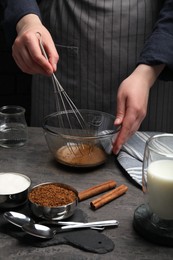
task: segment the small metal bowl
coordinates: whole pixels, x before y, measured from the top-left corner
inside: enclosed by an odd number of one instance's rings
[[[31,182],[30,178],[23,174],[10,172],[11,173],[0,173],[0,208],[5,209],[15,208],[20,206],[26,203],[28,198],[28,193]]]
[[[28,195],[28,199],[31,210],[34,215],[40,218],[42,218],[48,220],[56,220],[65,219],[73,215],[77,207],[78,201],[78,192],[72,187],[68,185],[62,183],[50,182],[46,182],[48,183],[43,183],[35,186],[31,189]],[[67,193],[67,194],[71,199],[73,195],[73,199],[68,203],[64,202],[64,204],[60,205],[56,204],[58,200],[62,199],[62,197],[61,190],[68,192]],[[59,189],[61,191],[56,190],[56,193],[52,188],[53,185],[53,188]],[[56,200],[56,203],[52,202],[52,200]]]

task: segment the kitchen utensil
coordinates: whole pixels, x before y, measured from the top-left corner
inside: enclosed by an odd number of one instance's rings
[[[69,110],[71,114],[72,113],[76,121],[77,128],[75,128],[75,132],[79,129],[84,131],[81,132],[87,136],[91,134],[89,134],[89,129],[87,125],[87,123],[84,119],[82,115],[74,103],[67,94],[62,86],[54,73],[52,75],[52,80],[55,94],[56,108],[58,112],[62,112],[58,115],[60,115],[59,119],[60,128],[63,129],[64,134],[71,135],[71,131],[73,131],[73,125],[71,121],[71,117],[69,115]],[[84,154],[90,152],[90,149],[87,149],[87,152],[84,146],[77,143],[75,145],[71,143],[68,143],[67,147],[72,154],[73,152],[74,156],[77,152],[77,151],[83,155]],[[41,36],[40,32],[36,34],[39,36],[39,41],[41,50],[45,58],[48,60],[48,56],[47,55],[42,42]],[[64,117],[65,114],[65,119]]]
[[[24,214],[12,211],[7,211],[9,212],[5,212],[3,215],[6,220],[11,223],[21,228],[22,228],[23,225],[30,223],[34,223],[34,220]]]
[[[57,231],[48,227],[44,225],[32,223],[31,222],[22,226],[22,230],[31,235],[42,238],[49,239],[53,238],[57,232]],[[94,226],[94,227],[110,226],[118,226],[118,221],[114,220],[107,220],[109,221],[93,222],[85,223],[70,225],[62,226],[61,228],[62,230],[83,228],[90,228]]]
[[[79,129],[79,127],[76,123],[76,119],[73,112],[69,111],[63,112],[57,112],[49,115],[44,118],[43,124],[43,128],[46,141],[48,146],[56,161],[64,165],[72,167],[79,167],[83,168],[90,167],[95,167],[100,165],[106,162],[108,156],[112,151],[113,144],[118,134],[120,127],[114,126],[115,116],[104,112],[84,109],[79,109],[82,116],[89,127],[90,131],[88,131],[86,135],[84,129]],[[71,121],[72,127],[70,134],[65,132],[60,123],[62,117],[65,128],[68,128],[68,123],[66,119],[67,114]],[[75,149],[76,144],[79,146],[83,146],[83,150],[86,149],[86,153],[82,154],[76,149],[75,155],[69,151],[69,145]]]
[[[74,221],[76,222],[72,221],[61,221],[63,222],[59,221],[56,223],[59,225],[69,226],[67,225],[79,225],[77,224],[81,225],[79,224],[84,224],[87,222],[80,222]],[[95,225],[97,226],[93,226],[89,227],[92,229],[99,230],[101,231],[105,229],[105,227],[101,226],[99,226]]]
[[[6,220],[11,223],[19,227],[24,231],[29,234],[37,237],[44,238],[48,239],[53,238],[57,231],[44,225],[35,223],[33,219],[29,217],[24,214],[12,211],[8,211],[10,212],[5,212],[3,215]],[[87,222],[89,223],[66,221],[68,222],[61,221],[57,222],[57,225],[64,225],[60,228],[63,230],[73,229],[88,228],[102,230],[105,228],[103,227],[112,226],[118,226],[119,222],[116,220],[105,220],[107,221]]]
[[[35,223],[35,221],[33,219],[26,215],[18,212],[12,211],[8,211],[3,214],[4,218],[9,222],[21,228],[22,228],[23,225],[31,223]],[[62,221],[64,222],[58,221],[55,223],[54,221],[54,225],[70,225],[81,225],[86,224],[82,222]],[[89,228],[94,229],[102,230],[105,228],[103,227],[98,225],[94,225]],[[51,221],[48,223],[51,224]]]
[[[105,221],[90,222],[86,223],[77,223],[73,224],[67,223],[69,224],[63,224],[66,222],[61,222],[60,220],[59,224],[65,225],[60,228],[63,230],[71,229],[80,228],[87,228],[95,226],[93,227],[99,227],[114,226],[118,226],[119,224],[120,223],[116,220],[107,220]]]
[[[50,239],[54,237],[56,233],[56,230],[54,230],[44,225],[32,223],[28,223],[22,226],[22,230],[28,234],[32,235],[33,236],[41,238]]]
[[[112,137],[111,142],[105,141],[103,137],[102,142],[102,146],[107,153],[111,153],[112,149],[112,144],[116,137],[111,135],[116,132],[114,132],[115,127],[114,126],[115,117],[112,116],[114,120],[113,121],[110,129],[105,129],[102,118],[96,116],[91,119],[86,116],[86,112],[84,115],[80,109],[79,111],[73,102],[63,88],[54,73],[52,75],[52,80],[55,94],[55,98],[57,111],[58,116],[56,116],[56,125],[53,126],[51,130],[54,135],[55,130],[61,137],[65,138],[65,145],[63,145],[56,155],[55,158],[60,162],[67,165],[74,164],[78,166],[86,166],[86,161],[91,162],[91,166],[99,165],[105,162],[106,157],[104,152],[97,147],[97,143],[95,143],[96,136],[100,138],[103,136],[108,135]],[[48,57],[44,48],[41,37],[41,33],[37,33],[41,50],[45,58],[48,60]],[[44,130],[47,126],[47,121],[51,118],[46,118],[46,122],[44,122]],[[92,162],[91,158],[96,158],[94,157],[100,158],[96,162]],[[111,116],[107,114],[109,120]],[[115,131],[119,130],[119,126]],[[102,128],[99,127],[101,123]],[[100,112],[94,112],[98,114]]]
[[[50,220],[58,220],[67,218],[73,215],[76,209],[77,209],[78,199],[78,191],[71,186],[63,183],[50,182],[46,182],[48,183],[42,183],[35,186],[31,189],[28,195],[29,207],[30,205],[31,210],[35,216],[45,219]],[[34,193],[34,197],[30,196]],[[40,198],[41,196],[42,200],[40,202]],[[49,203],[45,205],[45,202]],[[66,201],[71,201],[67,203]],[[72,199],[72,195],[73,197],[73,202]]]

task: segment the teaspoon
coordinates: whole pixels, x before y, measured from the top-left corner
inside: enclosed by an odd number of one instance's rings
[[[4,218],[9,222],[21,228],[22,228],[23,225],[31,223],[35,223],[35,221],[29,217],[24,214],[12,211],[8,211],[3,214]],[[55,224],[60,225],[82,225],[85,223],[79,222],[62,222],[60,221]],[[104,228],[105,227],[98,226],[98,227],[93,225],[93,226],[89,227],[92,229],[103,230]]]
[[[53,238],[58,231],[52,229],[44,225],[32,223],[31,222],[22,226],[23,231],[24,231],[29,234],[33,236],[35,236],[41,238],[49,239]],[[100,228],[102,226],[100,225],[111,226],[118,226],[118,221],[114,220],[109,220],[107,221],[103,221],[84,223],[79,224],[62,226],[61,229],[63,230],[67,229],[86,228],[90,228],[94,226],[92,225],[97,225],[97,223]]]
[[[40,224],[36,224],[33,219],[32,219],[24,214],[16,212],[11,211],[3,213],[4,218],[11,223],[19,227],[24,231],[29,234],[33,236],[41,238],[50,239],[54,237],[57,232],[47,226]],[[80,228],[91,228],[100,230],[104,229],[105,226],[118,226],[119,222],[115,220],[108,220],[108,221],[88,222],[89,223],[73,222],[66,222],[60,221],[56,223],[60,225],[65,225],[60,228],[63,230],[67,229]]]
[[[54,237],[56,233],[56,230],[54,230],[44,225],[32,223],[27,223],[29,224],[26,224],[22,226],[22,230],[28,234],[32,235],[33,236],[46,239],[50,239]]]
[[[34,223],[34,220],[24,214],[16,212],[10,211],[9,212],[5,212],[3,215],[6,220],[15,225],[21,228],[24,225],[30,223]]]

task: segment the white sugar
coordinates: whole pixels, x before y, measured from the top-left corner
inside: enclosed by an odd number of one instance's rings
[[[6,195],[18,193],[23,191],[27,189],[30,185],[30,180],[26,177],[17,173],[0,173],[0,195]]]

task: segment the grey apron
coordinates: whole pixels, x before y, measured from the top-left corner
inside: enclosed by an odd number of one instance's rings
[[[162,0],[83,0],[42,0],[40,6],[43,18],[43,22],[50,32],[56,45],[60,59],[58,63],[57,76],[63,86],[70,97],[75,103],[78,108],[86,108],[99,110],[115,114],[116,108],[116,98],[117,90],[122,80],[126,78],[135,68],[137,60],[146,38],[151,32],[153,25],[156,20],[161,4]],[[33,77],[32,88],[32,107],[31,126],[40,126],[44,116],[56,111],[55,104],[55,100],[51,78],[38,75]],[[157,124],[155,119],[151,118],[152,114],[157,115],[156,110],[157,100],[154,93],[154,109],[149,104],[149,113],[144,123],[144,128],[155,128]],[[161,120],[158,116],[157,120]]]

